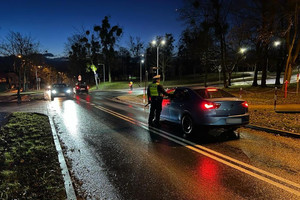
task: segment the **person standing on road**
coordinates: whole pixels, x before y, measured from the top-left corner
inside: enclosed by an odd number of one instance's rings
[[[153,77],[153,82],[150,84],[149,85],[147,91],[148,100],[148,104],[151,104],[150,108],[150,112],[148,122],[148,123],[151,127],[153,125],[158,127],[160,126],[159,122],[160,120],[160,116],[162,109],[162,105],[163,95],[169,96],[169,95],[164,89],[162,85],[160,85],[160,75],[157,75]],[[155,120],[153,124],[154,115],[155,113]]]

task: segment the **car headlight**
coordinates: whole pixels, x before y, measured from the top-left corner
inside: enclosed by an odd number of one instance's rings
[[[65,92],[70,93],[71,93],[71,90],[69,89]]]
[[[55,91],[57,90],[55,90],[50,91],[54,94],[58,93]]]

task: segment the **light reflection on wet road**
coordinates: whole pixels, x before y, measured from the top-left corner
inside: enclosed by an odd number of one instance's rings
[[[300,157],[299,140],[277,137],[269,134],[253,132],[242,128],[241,140],[231,140],[227,138],[216,138],[211,136],[190,138],[191,142],[175,138],[180,135],[179,127],[173,124],[163,123],[162,130],[172,134],[167,137],[165,133],[155,130],[148,130],[144,125],[147,121],[148,113],[139,107],[124,105],[106,99],[119,94],[115,93],[98,92],[97,94],[77,96],[72,100],[57,99],[49,104],[50,113],[54,118],[62,142],[67,148],[66,154],[72,164],[72,171],[78,179],[82,181],[81,189],[87,194],[87,199],[259,199],[300,199],[300,187],[296,184],[300,184]],[[292,183],[287,183],[283,181],[252,169],[204,150],[200,150],[197,145],[206,147],[237,160],[292,181]],[[267,182],[254,176],[261,176],[268,179]]]

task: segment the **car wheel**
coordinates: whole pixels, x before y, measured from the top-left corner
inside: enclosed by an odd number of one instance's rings
[[[181,126],[184,134],[187,135],[191,135],[193,133],[194,129],[195,128],[194,123],[191,117],[189,116],[191,115],[184,115],[181,120]]]
[[[54,99],[53,95],[52,97],[51,95],[51,101],[55,100]]]

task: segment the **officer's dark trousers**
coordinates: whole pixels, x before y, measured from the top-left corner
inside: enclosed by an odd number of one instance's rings
[[[162,97],[152,97],[151,100],[150,114],[149,115],[148,124],[152,125],[151,124],[153,123],[154,116],[155,114],[155,120],[154,122],[156,125],[159,124],[161,111],[162,111],[162,99],[163,101]]]

